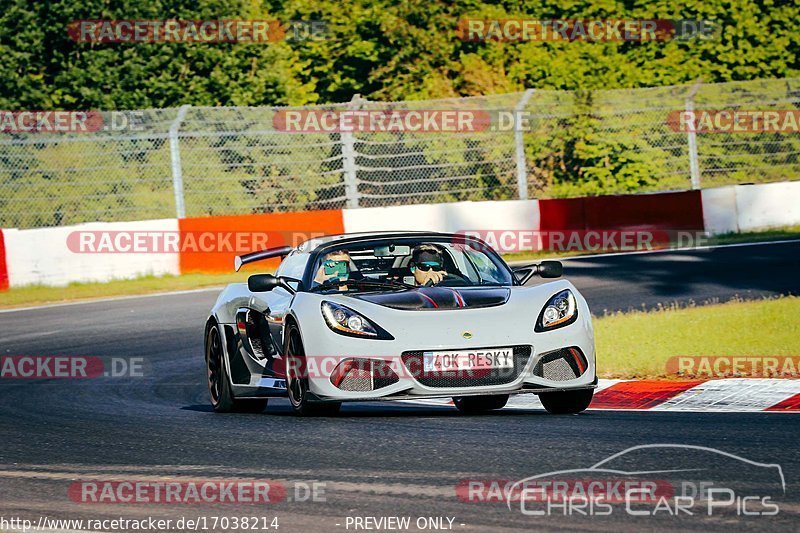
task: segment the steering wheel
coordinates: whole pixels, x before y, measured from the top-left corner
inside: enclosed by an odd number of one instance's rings
[[[460,275],[448,272],[442,280],[438,284],[434,285],[425,285],[428,286],[441,286],[445,287],[456,286],[468,286],[469,284],[468,280],[464,277]]]

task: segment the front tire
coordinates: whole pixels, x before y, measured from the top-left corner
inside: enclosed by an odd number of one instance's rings
[[[507,403],[510,395],[490,395],[488,396],[478,396],[454,397],[453,402],[456,408],[461,412],[467,414],[474,414],[503,408]]]
[[[294,414],[298,416],[333,416],[339,412],[341,402],[327,402],[311,401],[310,396],[305,354],[300,332],[296,325],[290,324],[287,328],[284,345],[284,353],[287,359],[286,372],[287,387],[289,400]]]
[[[234,412],[241,412],[256,413],[261,412],[267,407],[268,399],[236,399],[233,394],[231,384],[224,363],[224,355],[220,333],[216,324],[208,329],[206,340],[206,350],[207,382],[212,406],[215,412],[221,413]]]
[[[587,409],[592,401],[594,389],[581,389],[583,390],[566,391],[548,392],[539,394],[539,399],[547,411],[552,414],[577,414]]]

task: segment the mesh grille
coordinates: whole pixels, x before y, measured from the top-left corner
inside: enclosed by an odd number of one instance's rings
[[[533,371],[533,375],[554,381],[566,381],[574,379],[580,376],[583,372],[579,367],[574,358],[568,349],[562,349],[542,355],[536,364]],[[571,348],[574,349],[580,351],[576,348]]]
[[[544,364],[543,367],[543,374],[545,378],[555,381],[565,381],[573,379],[576,377],[575,373],[564,358],[560,358]]]
[[[500,385],[511,383],[518,378],[529,361],[532,351],[529,345],[512,346],[514,367],[488,370],[425,372],[423,364],[423,351],[411,351],[402,353],[402,359],[411,376],[424,386],[440,388],[474,387]]]
[[[349,370],[337,387],[342,390],[354,392],[367,392],[380,389],[389,386],[398,382],[399,378],[390,365],[383,361],[371,360],[360,360],[357,367]]]
[[[353,391],[364,392],[372,390],[372,380],[368,370],[355,369],[348,372],[339,385],[339,388],[346,391]]]

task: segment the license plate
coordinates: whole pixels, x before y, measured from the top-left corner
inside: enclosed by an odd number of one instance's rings
[[[513,368],[513,348],[503,348],[501,349],[465,350],[449,351],[433,351],[423,352],[423,366],[425,372],[433,372],[509,368]]]

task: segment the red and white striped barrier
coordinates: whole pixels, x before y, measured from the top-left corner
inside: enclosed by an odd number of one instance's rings
[[[5,242],[3,232],[4,231],[0,230],[0,291],[9,289],[9,281],[7,265],[6,259]]]
[[[242,253],[231,250],[184,250],[174,253],[125,254],[117,253],[76,254],[67,243],[69,236],[81,231],[113,233],[152,231],[190,236],[206,233],[266,232],[272,237],[266,246],[290,245],[291,235],[302,236],[384,230],[421,230],[445,232],[508,232],[522,235],[561,232],[576,236],[624,231],[661,233],[681,231],[715,233],[746,231],[800,223],[800,181],[666,193],[562,199],[462,202],[291,213],[278,213],[130,222],[92,223],[73,226],[0,231],[0,290],[32,284],[57,286],[77,281],[106,281],[136,277],[148,274],[181,274],[189,272],[225,272],[232,268],[233,257]],[[520,251],[515,249],[499,247],[500,251]]]

